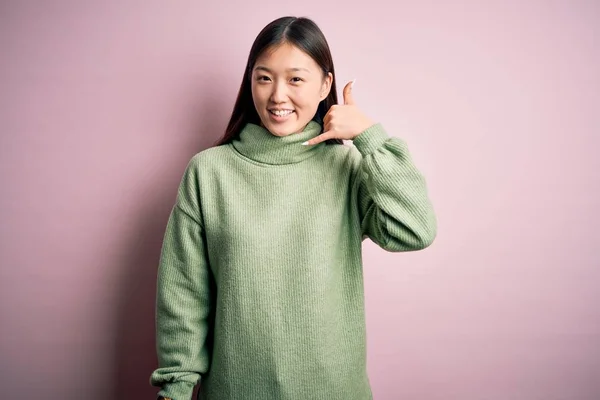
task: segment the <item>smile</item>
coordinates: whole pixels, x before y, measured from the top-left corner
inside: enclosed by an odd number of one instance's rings
[[[294,112],[294,110],[269,110],[269,112],[277,116],[286,116]]]

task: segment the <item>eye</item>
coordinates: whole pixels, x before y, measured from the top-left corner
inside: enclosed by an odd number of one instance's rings
[[[267,76],[263,75],[257,77],[257,81],[261,82],[265,82],[271,79]]]
[[[301,82],[302,80],[303,82],[303,79],[299,77],[293,77],[292,80],[292,82],[297,83]]]

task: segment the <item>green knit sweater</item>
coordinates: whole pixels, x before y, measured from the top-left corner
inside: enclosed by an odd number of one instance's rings
[[[156,317],[159,366],[151,375],[150,383],[161,388],[159,395],[179,400],[188,400],[201,377],[199,399],[206,400],[372,400],[366,366],[366,344],[361,243],[367,237],[387,251],[396,252],[420,250],[431,244],[436,234],[437,224],[423,177],[412,161],[404,141],[387,135],[380,123],[371,126],[354,139],[354,146],[321,143],[309,147],[300,144],[321,133],[321,125],[311,121],[302,132],[284,137],[276,137],[258,125],[248,124],[232,143],[207,149],[195,155],[186,167],[166,229],[158,272]]]

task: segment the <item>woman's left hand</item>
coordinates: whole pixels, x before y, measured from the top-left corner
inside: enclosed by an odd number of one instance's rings
[[[303,143],[303,145],[314,145],[330,139],[352,140],[365,130],[375,123],[362,113],[355,104],[352,94],[352,88],[354,81],[347,83],[343,90],[344,105],[333,105],[328,111],[323,120],[324,126],[324,132],[316,137]]]

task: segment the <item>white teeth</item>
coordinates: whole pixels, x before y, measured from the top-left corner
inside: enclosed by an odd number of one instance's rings
[[[294,111],[292,110],[271,110],[272,113],[278,116],[285,116],[290,114]]]

